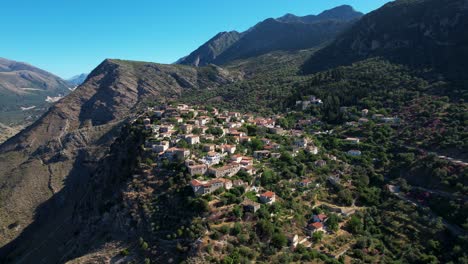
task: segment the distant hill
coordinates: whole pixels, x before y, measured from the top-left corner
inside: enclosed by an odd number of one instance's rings
[[[26,95],[35,90],[48,93],[63,93],[67,91],[70,86],[62,79],[48,72],[25,63],[13,61],[8,59],[0,58],[0,93],[5,94],[7,93],[19,95]]]
[[[245,32],[241,33],[235,31],[229,32],[223,32],[218,34],[189,55],[178,62],[181,64],[200,66],[206,65],[211,63],[221,65],[239,59],[244,59],[261,55],[274,51],[290,51],[313,48],[324,44],[332,40],[340,33],[351,25],[364,14],[356,11],[351,6],[341,6],[339,7],[325,11],[317,16],[313,15],[300,17],[289,14],[277,19],[270,18],[259,23]]]
[[[395,1],[387,4],[383,7],[365,16],[348,30],[341,35],[330,45],[313,55],[303,67],[304,72],[310,73],[342,65],[346,65],[364,59],[374,57],[382,57],[393,62],[408,65],[418,69],[427,68],[443,73],[449,78],[467,83],[466,70],[468,66],[468,35],[466,31],[468,27],[468,0],[449,0],[445,1],[433,0],[419,0],[417,1]]]
[[[47,101],[47,98],[49,102],[57,100],[61,96],[63,96],[69,93],[72,86],[60,78],[48,72],[28,64],[11,60],[0,58],[0,122],[6,124],[22,124],[26,121],[28,122],[33,121],[39,116],[43,114],[49,105]]]
[[[78,75],[72,77],[72,78],[66,80],[69,85],[73,86],[77,86],[81,85],[85,81],[89,74],[83,73]]]

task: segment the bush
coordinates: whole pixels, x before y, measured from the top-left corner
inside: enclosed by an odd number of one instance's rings
[[[277,233],[273,235],[272,239],[271,244],[277,248],[280,249],[286,246],[287,244],[287,239],[285,235],[281,233]]]

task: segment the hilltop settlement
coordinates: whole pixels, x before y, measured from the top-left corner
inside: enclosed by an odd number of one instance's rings
[[[405,182],[398,181],[382,189],[372,186],[372,182],[382,184],[384,180],[381,172],[390,164],[381,147],[390,145],[389,133],[398,128],[402,120],[395,116],[389,116],[368,110],[344,107],[339,109],[352,120],[326,130],[320,120],[298,111],[320,106],[321,100],[312,96],[296,103],[297,112],[293,111],[285,115],[261,116],[253,114],[220,110],[214,107],[194,106],[178,103],[150,106],[132,121],[132,129],[144,135],[144,143],[141,147],[140,167],[141,173],[133,176],[134,180],[126,194],[128,206],[138,222],[147,221],[153,236],[140,238],[140,243],[149,257],[173,261],[178,259],[168,251],[161,253],[168,244],[173,243],[180,252],[201,262],[214,262],[244,259],[267,261],[286,259],[307,261],[313,259],[350,261],[359,258],[377,262],[385,258],[387,238],[397,243],[406,236],[400,235],[371,241],[363,236],[364,220],[379,219],[375,224],[386,225],[389,233],[400,228],[394,214],[387,214],[385,219],[372,206],[383,202],[377,197],[385,195],[387,201],[383,207],[398,203],[398,210],[411,212],[412,191],[396,192],[400,185],[407,186]],[[423,199],[413,203],[422,206],[431,198],[429,193]],[[435,228],[436,222],[426,218],[427,228]]]

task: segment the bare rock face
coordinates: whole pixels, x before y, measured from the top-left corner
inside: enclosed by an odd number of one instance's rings
[[[163,65],[151,63],[113,60],[105,60],[89,76],[86,82],[54,105],[36,122],[0,146],[0,233],[0,247],[10,244],[2,249],[7,252],[21,241],[21,245],[26,247],[46,231],[52,230],[51,223],[63,223],[69,221],[75,205],[89,191],[87,185],[95,174],[99,161],[107,155],[109,148],[119,134],[121,126],[134,116],[143,102],[149,99],[163,101],[178,97],[184,91],[191,90],[195,92],[202,88],[214,88],[222,84],[231,82],[237,77],[232,77],[228,72],[217,67],[195,68],[179,65]]]

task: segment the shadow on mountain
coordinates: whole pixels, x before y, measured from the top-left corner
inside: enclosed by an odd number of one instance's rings
[[[122,227],[112,223],[112,219],[102,219],[101,216],[119,199],[120,189],[130,176],[134,167],[137,148],[140,144],[135,137],[129,137],[127,132],[111,146],[110,154],[100,161],[95,161],[88,151],[81,150],[74,161],[73,168],[65,179],[64,187],[36,209],[34,221],[15,239],[0,249],[0,263],[63,263],[68,260],[85,254],[97,249],[110,239],[117,241],[122,241],[128,238],[129,232],[120,232]],[[105,140],[115,134],[115,128],[100,138]]]

